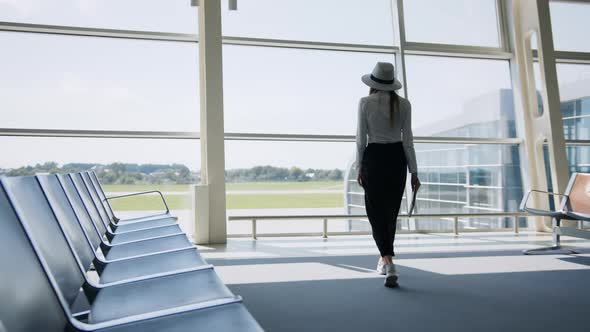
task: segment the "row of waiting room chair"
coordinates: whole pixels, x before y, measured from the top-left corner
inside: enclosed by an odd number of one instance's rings
[[[221,281],[211,265],[207,264],[168,211],[160,215],[124,220],[115,217],[96,175],[92,171],[66,175],[44,175],[24,177],[5,177],[0,180],[0,332],[31,331],[262,331],[261,327],[246,309],[240,297],[234,295]]]

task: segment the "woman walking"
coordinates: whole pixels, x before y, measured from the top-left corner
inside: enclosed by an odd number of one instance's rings
[[[397,95],[396,91],[402,87],[401,83],[395,79],[393,64],[379,62],[371,73],[363,76],[362,81],[371,88],[369,96],[361,98],[358,111],[357,152],[358,181],[365,191],[365,205],[373,236],[381,256],[376,269],[381,274],[386,275],[385,287],[396,287],[399,277],[393,261],[394,251],[393,243],[396,231],[397,218],[406,181],[407,169],[411,174],[412,191],[418,190],[420,182],[417,176],[417,167],[411,125],[411,105],[409,101]]]

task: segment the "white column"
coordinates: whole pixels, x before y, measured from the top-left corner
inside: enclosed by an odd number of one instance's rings
[[[522,124],[521,128],[524,140],[524,146],[528,160],[527,165],[528,183],[531,189],[547,190],[547,186],[543,148],[545,141],[548,145],[553,190],[560,193],[566,190],[568,179],[568,166],[566,154],[557,78],[548,0],[514,0],[512,4],[512,32],[515,55],[511,62],[514,82],[515,99],[518,103],[516,108],[522,110],[520,119]],[[540,90],[541,100],[538,101],[533,68],[533,52],[531,48],[531,39],[536,36],[540,74]],[[535,207],[543,209],[548,208],[547,198],[539,196],[535,196],[532,203]],[[549,230],[544,220],[538,219],[535,225],[535,230]],[[541,103],[543,108],[543,114],[539,115],[538,108]],[[555,199],[556,206],[560,205],[557,197]]]
[[[217,243],[223,243],[227,242],[226,219],[224,140],[223,94],[222,57],[221,8],[219,0],[200,0],[198,9],[199,13],[199,45],[200,67],[200,97],[201,121],[200,125],[201,157],[201,181],[195,195],[197,211],[196,215],[195,234],[196,242],[200,244]]]
[[[405,64],[405,45],[406,41],[405,32],[405,26],[403,6],[403,0],[396,0],[395,4],[392,2],[392,20],[397,20],[397,22],[392,22],[393,26],[394,38],[398,41],[399,47],[399,53],[395,56],[396,62],[396,78],[401,82],[403,86],[402,93],[405,98],[408,98],[408,90],[406,77]]]
[[[403,0],[391,0],[392,10],[392,16],[393,34],[396,41],[397,39],[399,46],[399,51],[395,57],[396,77],[403,85],[402,93],[403,97],[408,98],[408,91],[406,75],[405,56],[405,46],[406,42],[405,29],[405,22],[404,15]],[[413,195],[411,188],[411,178],[409,175],[407,178],[405,190],[406,200],[406,207],[409,212]],[[417,229],[417,220],[414,218],[408,218],[408,228],[412,231]],[[414,213],[419,211],[416,207]]]
[[[540,25],[538,52],[540,61],[541,71],[541,78],[544,84],[545,90],[543,94],[543,101],[547,106],[547,122],[549,123],[548,130],[548,142],[552,181],[554,190],[562,193],[566,190],[569,178],[568,164],[563,126],[563,119],[561,111],[561,104],[558,81],[556,70],[556,62],[551,22],[549,0],[537,0],[539,21],[544,23]],[[557,201],[562,199],[556,196]]]

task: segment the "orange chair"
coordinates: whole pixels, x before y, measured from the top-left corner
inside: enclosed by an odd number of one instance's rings
[[[525,211],[534,215],[549,217],[553,219],[553,233],[552,245],[548,247],[527,250],[523,251],[526,254],[542,253],[550,251],[573,253],[577,253],[575,250],[562,246],[560,240],[560,236],[568,236],[587,239],[590,239],[590,231],[583,230],[583,222],[590,222],[590,174],[574,173],[571,177],[565,193],[561,194],[536,190],[530,190],[523,199],[521,203],[521,210]],[[555,195],[563,197],[559,209],[554,211],[536,209],[526,206],[530,196],[533,192],[541,193],[553,196]],[[561,226],[561,220],[573,220],[578,222],[578,228],[568,227]]]

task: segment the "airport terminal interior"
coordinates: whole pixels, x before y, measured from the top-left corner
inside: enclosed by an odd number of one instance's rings
[[[590,0],[0,0],[0,332],[36,331],[590,331]],[[370,94],[360,76],[371,73],[377,62],[393,63],[398,96],[409,99],[420,189],[414,194],[408,174],[396,226],[395,249],[396,287],[384,287],[385,276],[375,271],[379,257],[365,207],[365,191],[358,181],[356,136],[360,99]]]

